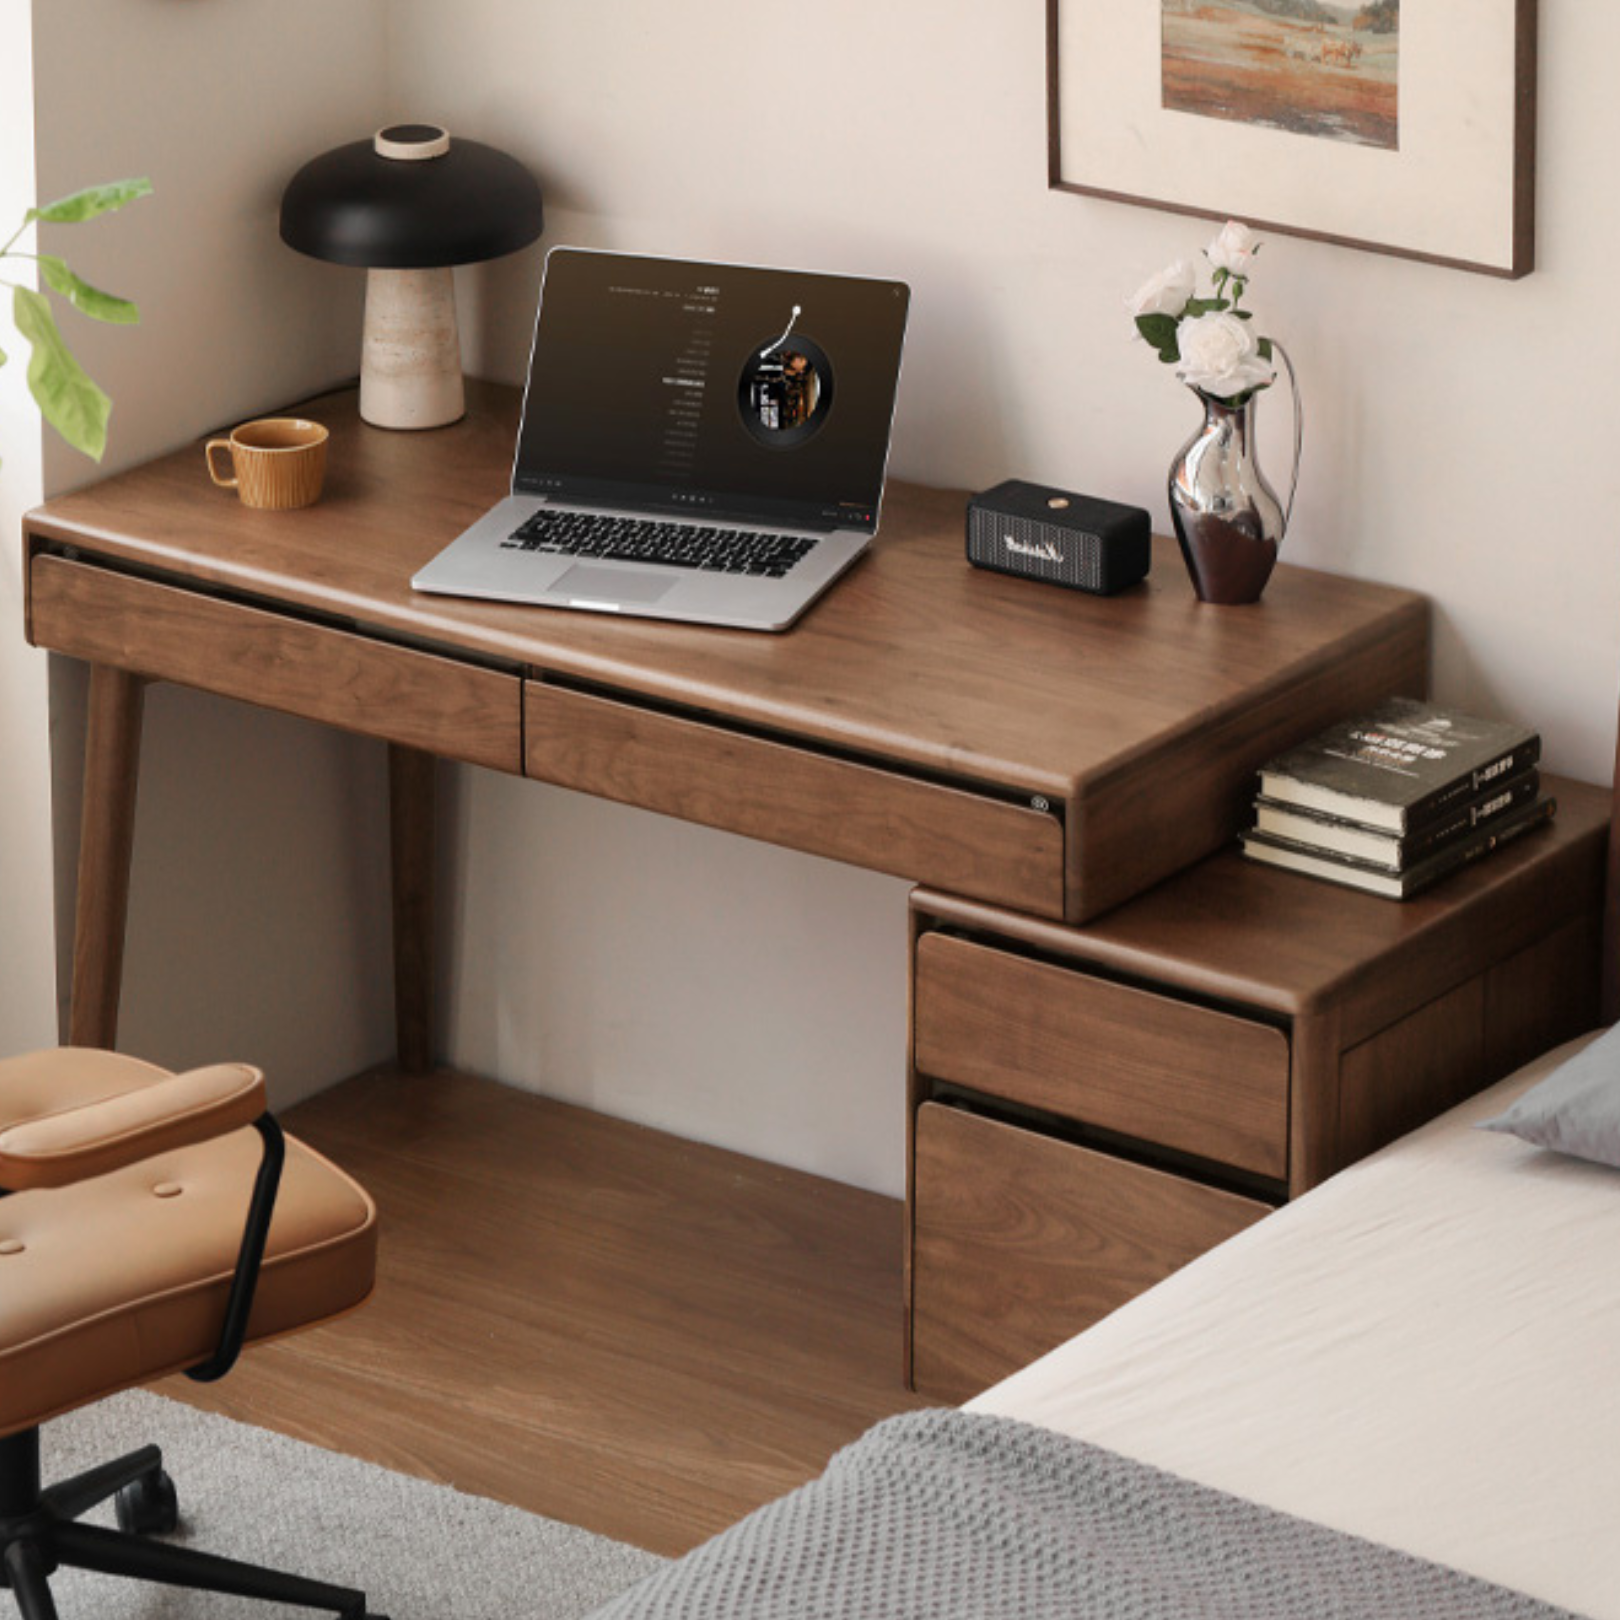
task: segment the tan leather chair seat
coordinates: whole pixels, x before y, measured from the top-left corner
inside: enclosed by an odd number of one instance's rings
[[[260,1136],[250,1127],[192,1144],[165,1146],[136,1163],[66,1186],[37,1186],[0,1199],[0,1435],[16,1432],[113,1391],[200,1363],[214,1352],[261,1150]],[[377,1210],[364,1190],[319,1154],[291,1139],[249,1327],[249,1340],[280,1334],[351,1308],[368,1296],[375,1272]],[[0,1140],[20,1125],[37,1137],[42,1119],[50,1131],[72,1109],[170,1078],[164,1070],[111,1054],[50,1054],[0,1064]]]

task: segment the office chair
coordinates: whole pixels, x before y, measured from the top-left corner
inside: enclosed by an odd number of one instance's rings
[[[247,1065],[223,1064],[177,1074],[117,1053],[68,1047],[0,1061],[0,1585],[9,1586],[24,1620],[56,1620],[49,1578],[60,1565],[325,1610],[356,1620],[366,1616],[365,1594],[151,1539],[178,1527],[177,1498],[157,1446],[148,1446],[54,1486],[41,1487],[39,1426],[48,1419],[133,1385],[183,1369],[202,1382],[224,1375],[245,1342],[290,1332],[349,1309],[369,1295],[375,1272],[376,1210],[363,1190],[323,1157],[284,1135],[266,1109],[263,1076]],[[86,1510],[113,1497],[119,1529],[76,1522]]]

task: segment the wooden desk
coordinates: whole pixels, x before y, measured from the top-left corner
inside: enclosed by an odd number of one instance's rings
[[[93,666],[72,1038],[107,1045],[115,1035],[143,681],[167,679],[388,740],[391,754],[401,1058],[412,1068],[429,1064],[431,761],[437,755],[540,779],[924,882],[947,893],[1077,923],[1105,910],[1226,842],[1240,825],[1253,768],[1268,755],[1387,693],[1425,688],[1429,611],[1416,594],[1282,566],[1259,606],[1217,609],[1197,604],[1172,543],[1158,541],[1150,581],[1117,599],[1096,598],[970,569],[964,560],[962,493],[891,485],[877,544],[790,633],[777,636],[415,595],[408,577],[505,490],[519,404],[515,390],[473,383],[464,421],[427,434],[392,433],[359,422],[350,390],[299,407],[332,427],[327,490],[319,505],[297,512],[253,512],[209,484],[196,446],[50,502],[26,518],[28,638]]]
[[[1285,566],[1257,607],[1198,605],[1172,543],[1158,541],[1150,581],[1115,599],[1097,598],[970,569],[963,555],[963,494],[892,485],[877,544],[790,633],[778,636],[413,595],[408,577],[504,491],[518,407],[514,391],[474,384],[463,423],[419,436],[363,426],[347,391],[303,407],[332,427],[328,492],[299,513],[254,513],[209,485],[198,446],[48,503],[26,519],[29,638],[92,664],[71,1039],[110,1046],[115,1038],[144,682],[164,678],[384,739],[390,744],[397,1007],[402,1068],[431,1067],[433,771],[437,755],[543,780],[915,880],[908,1127],[907,1367],[930,1392],[956,1398],[1034,1354],[1338,1167],[1590,1019],[1606,799],[1571,787],[1558,823],[1405,907],[1253,866],[1218,850],[1243,823],[1260,761],[1388,692],[1426,689],[1428,606],[1413,594]]]

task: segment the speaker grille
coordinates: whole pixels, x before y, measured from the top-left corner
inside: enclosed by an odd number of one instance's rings
[[[970,512],[969,559],[977,565],[1095,592],[1104,589],[1102,543],[1097,534],[974,507]]]

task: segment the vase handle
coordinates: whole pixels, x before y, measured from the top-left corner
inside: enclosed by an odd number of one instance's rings
[[[1298,482],[1302,444],[1303,420],[1302,402],[1295,371],[1290,358],[1281,344],[1273,339],[1270,346],[1281,357],[1289,379],[1293,410],[1293,461],[1288,499],[1284,510],[1282,539],[1286,537],[1291,521],[1291,515]]]

